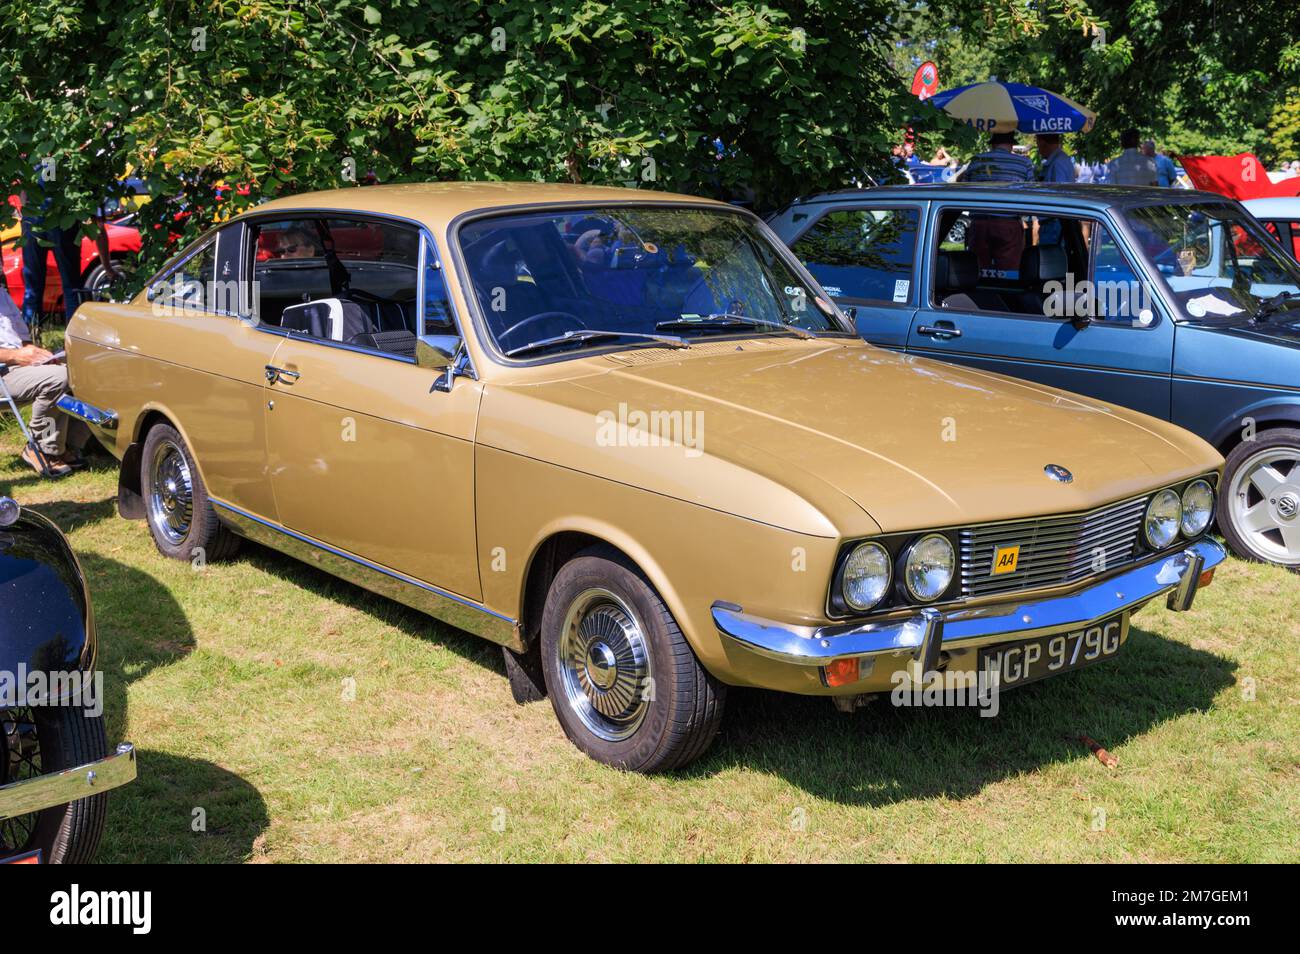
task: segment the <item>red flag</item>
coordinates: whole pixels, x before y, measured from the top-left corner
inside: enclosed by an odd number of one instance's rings
[[[1252,153],[1242,153],[1235,156],[1180,156],[1179,160],[1197,189],[1214,192],[1239,200],[1267,197],[1300,195],[1300,177],[1294,177],[1274,183],[1270,180],[1263,164]]]

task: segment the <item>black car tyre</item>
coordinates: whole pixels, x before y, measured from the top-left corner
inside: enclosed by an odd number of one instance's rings
[[[1242,442],[1228,454],[1223,483],[1217,506],[1217,520],[1220,530],[1235,553],[1248,560],[1277,563],[1300,573],[1300,429],[1276,428],[1260,432],[1254,440]]]
[[[541,653],[547,693],[566,735],[580,750],[597,761],[623,769],[645,773],[673,770],[689,763],[704,753],[718,732],[725,702],[725,687],[701,666],[665,604],[637,567],[615,550],[604,546],[587,549],[562,567],[550,586],[542,616]]]
[[[200,473],[186,444],[174,427],[158,423],[148,431],[141,456],[141,485],[147,522],[157,548],[164,556],[191,562],[223,559],[235,554],[239,539],[219,522],[209,498]]]
[[[107,757],[107,745],[102,716],[90,716],[79,706],[28,707],[0,712],[0,780],[6,783],[58,772]],[[0,859],[39,850],[44,863],[86,863],[93,858],[103,832],[108,794],[103,793],[35,813],[0,821]]]

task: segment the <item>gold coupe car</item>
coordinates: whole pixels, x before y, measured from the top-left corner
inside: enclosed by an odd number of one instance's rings
[[[1206,533],[1223,459],[1203,441],[1161,420],[1029,383],[882,350],[867,344],[793,256],[752,213],[688,196],[589,187],[498,183],[399,185],[301,195],[268,203],[217,228],[170,261],[134,301],[83,305],[66,338],[73,394],[62,406],[89,423],[121,463],[119,511],[145,520],[161,553],[188,561],[228,556],[241,536],[263,542],[500,644],[516,701],[549,697],[566,734],[598,761],[644,772],[677,768],[702,754],[716,733],[730,685],[836,697],[842,708],[895,689],[904,677],[983,673],[1004,689],[1115,656],[1127,638],[1131,613],[1158,598],[1183,611],[1225,553]]]

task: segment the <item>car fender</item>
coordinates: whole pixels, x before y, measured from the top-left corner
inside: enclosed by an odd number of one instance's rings
[[[1270,396],[1248,405],[1235,409],[1233,413],[1223,418],[1208,435],[1210,443],[1225,453],[1244,439],[1244,432],[1250,423],[1256,433],[1270,427],[1285,426],[1300,426],[1300,392],[1292,396]]]
[[[17,680],[20,670],[64,673],[93,671],[97,654],[97,642],[85,575],[66,538],[54,523],[41,515],[24,508],[15,523],[0,529],[0,581],[5,589],[5,599],[0,601],[0,671]]]

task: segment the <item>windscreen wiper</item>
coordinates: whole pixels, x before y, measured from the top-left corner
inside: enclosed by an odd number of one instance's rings
[[[689,348],[689,343],[679,336],[641,333],[612,330],[588,329],[569,330],[560,335],[542,339],[514,348],[505,352],[506,357],[514,357],[548,349],[559,345],[581,343],[601,339],[625,337],[642,340],[675,348]]]
[[[814,333],[806,329],[780,322],[734,313],[714,313],[706,315],[691,315],[683,314],[680,318],[658,322],[655,329],[660,330],[743,329],[763,327],[790,333],[802,339],[812,339],[817,337]]]
[[[1294,292],[1284,290],[1260,302],[1251,317],[1252,322],[1261,323],[1267,320],[1269,316],[1281,309],[1285,302],[1294,297]]]

